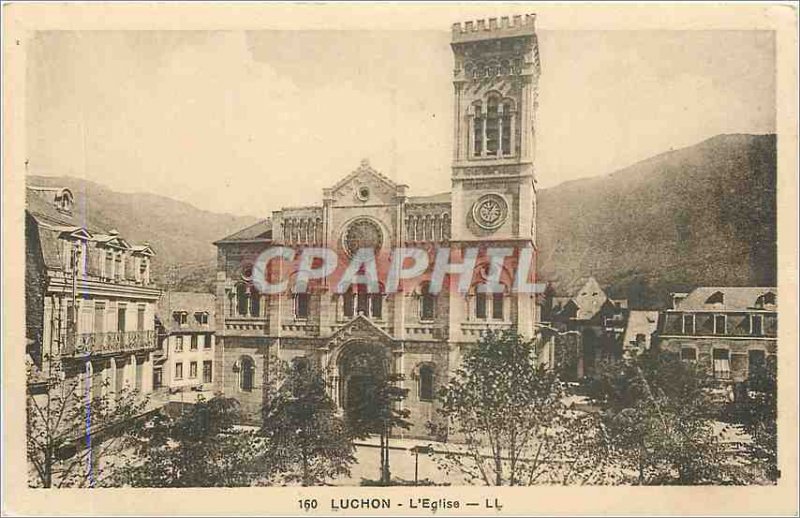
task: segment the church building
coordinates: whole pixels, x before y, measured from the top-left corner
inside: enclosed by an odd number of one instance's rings
[[[501,275],[503,293],[483,293],[471,287],[465,294],[448,288],[433,294],[430,289],[430,269],[397,293],[368,293],[361,285],[339,294],[323,282],[302,293],[262,294],[253,284],[254,259],[269,246],[332,248],[339,257],[351,257],[355,249],[367,245],[387,254],[400,247],[422,248],[434,256],[437,249],[463,250],[468,247],[503,247],[536,250],[535,118],[540,67],[534,14],[453,24],[451,44],[454,60],[452,191],[432,196],[413,196],[408,186],[392,181],[365,161],[331,187],[323,190],[321,199],[307,206],[276,208],[267,219],[217,241],[215,390],[238,399],[252,422],[258,422],[270,369],[268,363],[272,355],[287,361],[303,356],[318,365],[327,377],[330,395],[344,412],[359,392],[369,388],[371,378],[381,373],[399,374],[409,392],[402,405],[410,410],[413,427],[403,434],[414,437],[427,437],[426,423],[436,419],[436,392],[458,366],[462,352],[475,343],[483,331],[515,328],[526,337],[534,336],[539,315],[537,294],[512,291],[514,264],[508,265]],[[475,286],[487,275],[487,262],[477,261],[474,274]]]

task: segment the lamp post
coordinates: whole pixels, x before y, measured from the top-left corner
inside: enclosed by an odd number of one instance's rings
[[[418,461],[420,453],[427,454],[432,454],[434,450],[432,446],[416,445],[409,450],[415,455],[415,473],[414,486],[418,485]]]

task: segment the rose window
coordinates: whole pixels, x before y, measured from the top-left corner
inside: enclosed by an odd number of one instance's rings
[[[377,252],[381,247],[383,242],[383,234],[378,224],[368,219],[359,219],[349,225],[346,230],[343,237],[343,246],[348,255],[353,256],[360,248],[371,248]]]

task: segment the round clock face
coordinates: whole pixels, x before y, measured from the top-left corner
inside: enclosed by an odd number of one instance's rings
[[[494,194],[487,194],[478,199],[473,206],[472,214],[475,222],[481,227],[485,229],[492,230],[499,228],[506,220],[508,215],[508,207],[506,202],[501,196]]]
[[[360,219],[351,223],[347,228],[343,236],[343,246],[348,255],[352,256],[361,248],[371,248],[377,252],[381,247],[383,243],[383,234],[378,224],[368,219]]]

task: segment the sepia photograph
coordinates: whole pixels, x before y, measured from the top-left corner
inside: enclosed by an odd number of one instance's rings
[[[588,25],[547,4],[275,5],[218,4],[161,6],[165,18],[139,25],[103,19],[96,7],[68,3],[53,11],[63,17],[21,21],[29,5],[3,4],[18,22],[5,21],[4,72],[4,127],[9,128],[11,85],[24,85],[24,97],[13,98],[16,143],[4,153],[4,192],[4,240],[18,232],[17,253],[4,246],[4,307],[18,306],[19,319],[4,324],[4,427],[12,405],[25,449],[15,469],[29,495],[88,494],[53,490],[249,488],[263,492],[292,487],[284,507],[260,507],[258,513],[500,513],[513,508],[508,494],[475,490],[517,485],[532,490],[685,486],[756,488],[796,484],[796,395],[783,390],[797,375],[796,115],[780,105],[787,92],[796,96],[796,62],[787,69],[774,19],[796,32],[796,7],[765,3],[761,12],[726,3],[704,12],[709,26],[684,23],[691,13],[636,25],[645,6],[618,7]],[[158,4],[140,2],[132,12],[156,14]],[[21,291],[9,289],[10,263]],[[9,369],[22,381],[11,389]],[[539,512],[527,503],[514,511]]]

